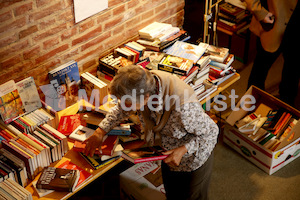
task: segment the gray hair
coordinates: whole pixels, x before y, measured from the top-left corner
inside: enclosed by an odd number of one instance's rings
[[[118,72],[113,79],[109,86],[110,95],[111,94],[115,96],[119,99],[120,99],[125,95],[132,95],[134,89],[136,92],[136,100],[138,103],[141,95],[149,94],[150,95],[155,94],[156,86],[155,80],[153,75],[147,70],[145,70],[141,67],[136,65],[129,65],[118,70]]]

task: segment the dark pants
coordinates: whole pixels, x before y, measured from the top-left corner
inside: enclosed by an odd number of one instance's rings
[[[280,47],[276,52],[272,53],[266,51],[262,48],[259,38],[257,44],[257,53],[249,79],[248,83],[248,87],[254,85],[264,90],[265,90],[265,82],[268,72],[272,65],[280,54],[283,53],[284,63],[282,74],[282,78],[281,82],[279,86],[279,90],[280,98],[287,103],[294,106],[296,96],[297,96],[299,82],[300,72],[299,56],[300,56],[298,48],[300,45],[299,30],[299,23],[298,19],[300,19],[299,12],[299,3],[298,3],[288,24]]]
[[[190,172],[178,172],[170,171],[169,166],[162,161],[162,175],[167,198],[169,200],[204,200],[208,199],[208,191],[213,163],[213,152],[206,162],[201,167],[194,171]]]

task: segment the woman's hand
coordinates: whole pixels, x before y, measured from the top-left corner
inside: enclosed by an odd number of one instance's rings
[[[101,149],[101,146],[103,141],[103,137],[104,137],[106,133],[101,128],[97,128],[93,134],[87,139],[83,142],[86,146],[84,151],[85,155],[93,157],[91,156],[93,156],[96,149],[97,148]]]
[[[273,24],[275,20],[275,16],[270,12],[268,12],[268,13],[263,20],[264,24],[265,23]]]
[[[168,157],[164,159],[164,162],[170,166],[179,166],[180,163],[183,156],[187,151],[186,147],[185,146],[181,146],[181,147],[176,148],[162,153],[165,155],[169,155]]]

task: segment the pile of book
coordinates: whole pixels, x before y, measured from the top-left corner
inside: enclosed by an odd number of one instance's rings
[[[15,156],[22,160],[23,164],[26,168],[27,176],[32,179],[45,167],[56,161],[61,159],[69,149],[66,136],[61,133],[47,124],[43,124],[36,127],[34,131],[27,133],[21,132],[11,124],[5,124],[0,120],[0,126],[2,139],[1,143],[3,148]]]
[[[87,97],[95,99],[94,101],[95,105],[97,103],[99,103],[98,107],[103,104],[107,102],[108,98],[108,83],[95,76],[88,72],[87,72],[80,74],[81,82],[80,88],[85,90]],[[97,96],[97,92],[99,92],[98,94]]]
[[[250,14],[244,9],[237,6],[233,5],[228,2],[223,2],[219,7],[218,20],[218,24],[217,22],[218,27],[221,27],[227,30],[229,30],[235,32],[246,26],[249,22],[250,18]]]
[[[300,120],[288,112],[283,109],[279,109],[277,110],[270,110],[268,114],[264,117],[258,115],[254,112],[249,114],[240,120],[235,123],[235,125],[239,130],[241,132],[248,135],[249,138],[263,146],[268,149],[275,151],[280,144],[289,134],[292,129],[296,124]]]
[[[13,200],[17,199],[22,200],[32,200],[32,194],[13,180],[10,178],[9,178],[1,182],[0,180],[0,199],[7,200]]]
[[[181,31],[178,27],[174,27],[170,24],[157,22],[154,22],[139,30],[139,40],[136,41],[141,44],[147,48],[149,50],[157,51],[161,51],[165,49],[173,44],[177,41],[183,41],[188,39],[189,37],[186,31],[182,30]]]

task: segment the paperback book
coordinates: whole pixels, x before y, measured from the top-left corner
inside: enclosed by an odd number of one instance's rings
[[[25,109],[16,85],[14,81],[12,80],[0,85],[0,112],[2,119],[5,123],[9,123],[10,122],[15,118],[25,113]]]
[[[193,66],[193,60],[191,60],[184,58],[176,56],[165,54],[161,60],[158,65],[158,70],[166,71],[172,73],[180,75],[186,75],[190,70]]]
[[[78,98],[78,93],[80,81],[80,78],[78,66],[76,61],[73,60],[60,66],[48,72],[49,79],[50,83],[54,86],[55,91],[57,92],[58,96],[63,96],[65,99],[65,107],[67,107],[77,102]]]

